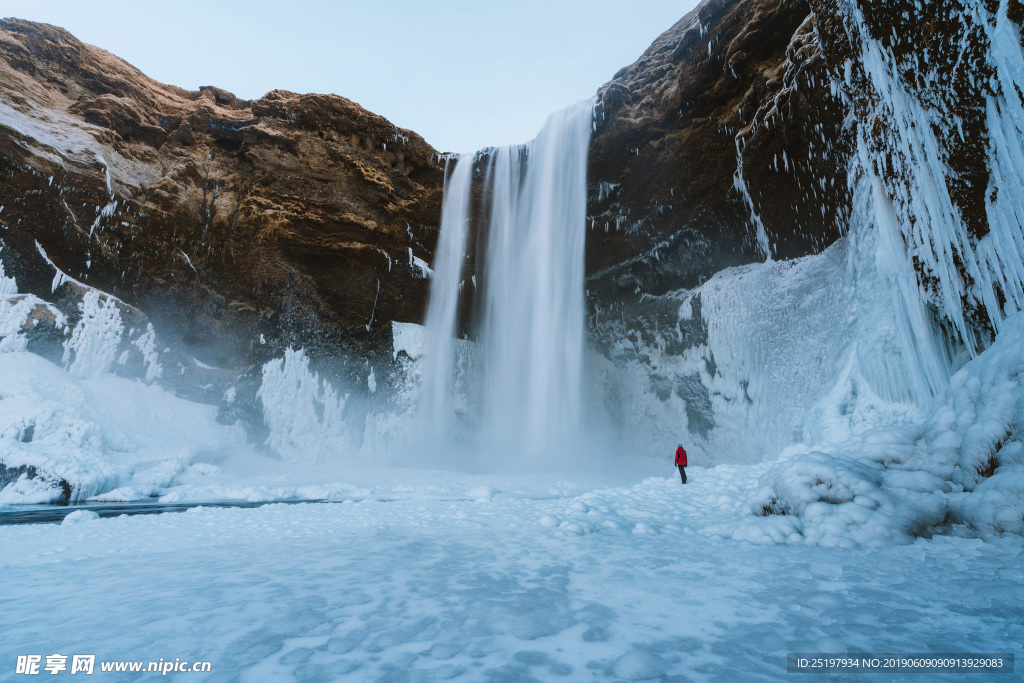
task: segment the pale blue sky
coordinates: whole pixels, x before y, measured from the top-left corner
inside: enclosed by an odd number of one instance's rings
[[[548,114],[591,95],[620,68],[634,62],[653,40],[698,4],[696,0],[515,0],[451,0],[436,3],[401,0],[251,2],[198,0],[159,2],[152,0],[5,0],[0,14],[60,25],[81,39],[124,58],[155,79],[190,89],[212,84],[251,100],[272,89],[339,94],[421,135],[439,151],[472,151],[488,145],[523,142],[535,136]]]

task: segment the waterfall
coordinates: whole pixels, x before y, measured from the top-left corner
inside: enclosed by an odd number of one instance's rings
[[[584,264],[587,159],[592,122],[592,102],[585,101],[552,115],[536,139],[526,145],[506,146],[459,158],[446,184],[441,229],[428,310],[420,411],[434,428],[447,429],[453,424],[455,354],[452,345],[463,279],[474,162],[484,164],[479,225],[474,226],[479,243],[486,249],[478,279],[480,298],[477,303],[475,370],[470,394],[479,399],[478,432],[482,445],[531,454],[549,454],[560,451],[578,435],[581,413],[585,315]]]
[[[441,437],[449,427],[453,415],[454,367],[455,352],[453,338],[456,327],[468,228],[473,160],[473,155],[461,155],[456,160],[451,174],[446,176],[440,233],[434,260],[424,342],[424,363],[419,414],[430,435],[435,438]]]

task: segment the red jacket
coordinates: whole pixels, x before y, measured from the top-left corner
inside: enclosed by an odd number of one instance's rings
[[[681,446],[677,448],[675,455],[675,464],[678,466],[687,466],[687,455],[685,450]]]

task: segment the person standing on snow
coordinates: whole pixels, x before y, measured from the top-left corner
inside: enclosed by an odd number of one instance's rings
[[[681,483],[686,485],[687,481],[685,470],[687,464],[687,454],[681,443],[679,444],[675,453],[675,465],[678,467],[681,478]]]

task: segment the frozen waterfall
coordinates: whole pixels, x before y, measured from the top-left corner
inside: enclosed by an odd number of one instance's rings
[[[441,230],[428,309],[420,412],[436,436],[443,436],[455,423],[455,379],[457,367],[453,336],[458,326],[459,299],[468,286],[479,290],[475,328],[478,344],[466,392],[479,399],[481,414],[468,416],[479,425],[478,435],[485,446],[533,454],[552,453],[573,440],[580,427],[585,314],[584,291],[584,263],[587,159],[592,122],[593,102],[585,101],[551,116],[536,139],[525,145],[507,146],[458,157],[446,184]],[[469,285],[463,275],[468,231],[474,216],[480,217],[474,228],[477,242],[485,252],[481,277]],[[483,180],[477,208],[471,204],[474,165],[480,164]]]

